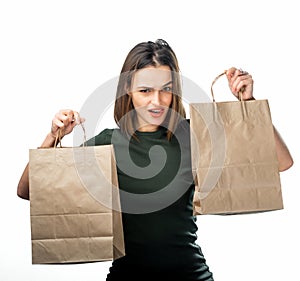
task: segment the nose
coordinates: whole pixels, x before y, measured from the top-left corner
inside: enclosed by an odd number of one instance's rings
[[[153,105],[160,105],[160,90],[154,90],[152,97],[152,101],[151,101]]]

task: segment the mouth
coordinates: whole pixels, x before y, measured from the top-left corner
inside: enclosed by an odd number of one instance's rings
[[[166,109],[160,108],[156,108],[158,109],[149,109],[148,112],[150,113],[152,117],[158,117],[162,116],[165,110]]]

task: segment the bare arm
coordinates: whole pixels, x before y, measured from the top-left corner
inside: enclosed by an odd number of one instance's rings
[[[17,194],[20,198],[29,200],[29,164],[27,164],[19,181],[19,183],[17,189]]]
[[[72,132],[73,128],[78,124],[84,122],[84,119],[80,118],[78,112],[71,110],[62,110],[56,114],[52,121],[51,131],[46,137],[40,147],[45,148],[54,147],[55,141],[57,135],[59,130],[61,129],[62,135],[61,137]],[[29,164],[27,164],[22,174],[18,184],[17,190],[17,194],[20,198],[29,200]]]
[[[29,200],[29,165],[28,162],[22,174],[18,184],[17,190],[17,194],[20,198]],[[52,147],[54,146],[55,138],[50,132],[46,137],[43,143],[42,143],[41,147]]]
[[[281,172],[286,170],[290,168],[293,164],[293,159],[288,149],[288,148],[282,138],[274,126],[274,132],[276,149],[279,167],[279,171]]]

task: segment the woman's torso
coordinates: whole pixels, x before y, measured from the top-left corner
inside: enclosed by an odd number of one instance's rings
[[[205,261],[200,248],[195,242],[197,238],[196,234],[197,228],[192,208],[192,202],[194,187],[191,166],[189,123],[183,120],[170,141],[166,139],[166,129],[161,126],[157,132],[136,132],[137,140],[132,137],[130,141],[117,129],[106,129],[87,143],[91,145],[113,144],[116,157],[123,223],[126,256],[114,262],[115,266],[132,265],[166,271],[173,270],[192,272],[197,269],[198,265]]]

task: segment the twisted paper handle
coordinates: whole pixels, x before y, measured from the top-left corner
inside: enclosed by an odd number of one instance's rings
[[[218,79],[222,76],[226,74],[227,70],[225,70],[225,71],[218,75],[213,81],[211,85],[211,93],[213,101],[214,103],[215,101],[215,99],[213,91],[213,86]],[[240,101],[243,101],[242,96],[242,94],[245,90],[245,86],[241,88],[238,94],[239,94],[239,97],[238,97]]]
[[[58,144],[60,148],[61,147],[62,147],[61,141],[62,139],[62,132],[61,127],[58,131],[58,133],[55,139],[54,148],[57,147]],[[85,146],[86,140],[86,131],[84,126],[83,123],[80,123],[81,127],[83,131],[84,137],[83,135],[84,140],[83,142],[83,146]]]

